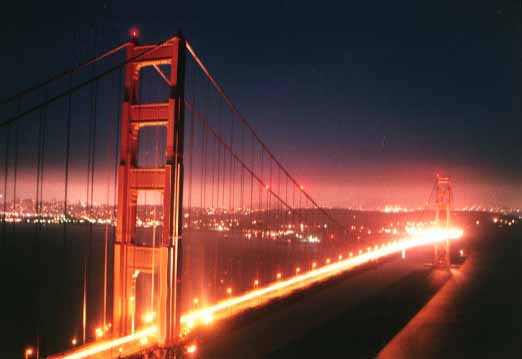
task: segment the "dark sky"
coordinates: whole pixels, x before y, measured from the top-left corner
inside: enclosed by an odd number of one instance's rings
[[[348,1],[333,5],[326,1],[264,1],[253,5],[246,1],[239,4],[218,2],[136,1],[124,1],[16,2],[4,7],[0,17],[3,36],[0,97],[5,97],[93,54],[92,35],[95,25],[102,40],[96,46],[106,49],[124,41],[131,25],[140,28],[142,42],[157,42],[171,36],[181,28],[225,90],[283,162],[321,202],[336,205],[393,203],[421,206],[429,194],[433,177],[438,171],[454,177],[457,206],[472,205],[522,207],[521,29],[521,1],[410,1]]]

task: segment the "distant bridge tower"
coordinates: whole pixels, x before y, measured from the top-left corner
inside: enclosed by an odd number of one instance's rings
[[[449,177],[437,176],[435,186],[435,225],[439,228],[449,229],[451,217],[451,208],[453,199],[451,183]],[[434,260],[433,262],[435,266],[448,267],[450,266],[450,242],[448,238],[444,243],[436,243],[434,251]]]
[[[155,291],[157,299],[153,309],[160,345],[168,347],[176,343],[179,336],[179,301],[181,281],[180,272],[182,217],[184,98],[185,40],[179,35],[161,46],[153,45],[140,46],[134,39],[127,48],[127,63],[125,67],[124,99],[122,105],[120,155],[118,175],[117,222],[116,240],[114,252],[113,323],[114,336],[122,336],[132,333],[140,319],[136,304],[137,300],[149,300],[142,298],[136,298],[136,285],[139,275],[157,275],[159,284]],[[163,225],[161,233],[161,240],[156,247],[137,245],[136,235],[137,199],[139,191],[155,191],[160,193],[163,200]],[[166,126],[166,165],[156,168],[146,168],[138,167],[137,159],[140,152],[139,135],[140,130],[148,126]],[[140,80],[140,72],[143,68],[152,66],[169,85],[169,100],[162,103],[141,103],[139,98]],[[169,73],[161,70],[167,66],[171,69]]]

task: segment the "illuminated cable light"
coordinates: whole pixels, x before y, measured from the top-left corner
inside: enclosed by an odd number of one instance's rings
[[[282,277],[282,275],[279,271],[276,276],[276,277],[279,281]]]
[[[197,297],[193,299],[193,303],[195,307],[196,306],[199,304],[199,300]]]
[[[343,258],[343,256],[341,255],[340,256],[339,254],[338,259],[340,262]]]
[[[297,267],[296,270],[296,274],[299,274],[300,270],[301,270],[300,267]]]
[[[72,338],[71,342],[72,346],[76,346],[77,344],[77,339],[76,338]]]
[[[255,279],[253,283],[253,286],[256,287],[259,285],[259,280],[257,279]]]
[[[99,327],[95,329],[95,334],[96,338],[102,338],[104,334],[104,333],[101,327]]]
[[[232,294],[232,288],[230,287],[228,287],[226,291],[227,295],[231,296],[230,295]]]

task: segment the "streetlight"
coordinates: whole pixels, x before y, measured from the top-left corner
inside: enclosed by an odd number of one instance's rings
[[[194,343],[190,344],[190,345],[186,347],[186,351],[188,354],[192,354],[196,352],[197,350],[197,345]]]
[[[26,349],[25,352],[25,359],[29,359],[32,355],[34,351],[32,351],[34,350],[30,347]]]

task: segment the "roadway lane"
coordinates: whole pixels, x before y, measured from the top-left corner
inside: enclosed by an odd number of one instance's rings
[[[379,354],[380,359],[446,358],[521,358],[522,337],[521,332],[522,323],[521,296],[521,252],[522,234],[519,228],[514,230],[500,229],[495,236],[490,236],[476,243],[476,250],[459,270],[455,270],[452,278],[437,294]]]

